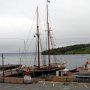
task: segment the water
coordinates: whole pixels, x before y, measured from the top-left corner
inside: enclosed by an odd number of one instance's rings
[[[90,54],[83,54],[85,55],[82,54],[78,55],[55,55],[55,58],[57,58],[57,62],[67,63],[65,64],[66,66],[66,68],[71,69],[81,66],[85,64],[85,62],[89,60],[90,62]],[[21,54],[15,53],[17,54],[4,54],[4,64],[20,64],[20,63],[25,66],[31,66],[35,64],[37,64],[37,60],[35,60],[35,55],[33,54],[28,54],[30,53],[25,54]],[[44,57],[46,57],[43,59],[41,57],[41,64],[45,63],[44,61],[42,61],[45,59],[46,60],[46,65],[47,63],[48,65],[47,57],[48,59],[47,55],[44,55]],[[0,66],[2,63],[2,58],[0,54]],[[53,55],[52,54],[51,59],[53,63],[54,61]]]

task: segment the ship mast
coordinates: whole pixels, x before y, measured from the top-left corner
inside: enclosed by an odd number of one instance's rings
[[[48,40],[48,65],[50,66],[51,61],[50,58],[50,32],[49,25],[48,12],[48,3],[51,3],[49,2],[51,1],[47,0],[47,6],[46,4],[47,8],[47,28]]]
[[[39,40],[40,41],[39,31],[38,18],[38,5],[37,8],[37,34],[38,46],[38,66],[40,69],[40,49],[39,42],[40,44]]]

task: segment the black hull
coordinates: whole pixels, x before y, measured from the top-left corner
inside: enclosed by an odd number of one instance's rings
[[[29,73],[31,76],[32,77],[47,76],[50,75],[56,75],[56,71],[64,69],[65,67],[61,68],[56,68],[45,70],[46,69],[40,70],[34,70],[29,72]]]

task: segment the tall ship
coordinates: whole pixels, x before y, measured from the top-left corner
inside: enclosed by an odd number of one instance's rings
[[[36,30],[37,28],[36,32],[37,31],[35,36],[33,37],[35,37],[37,41],[35,42],[37,42],[36,49],[37,61],[37,65],[34,65],[30,67],[21,67],[17,70],[22,70],[24,74],[29,74],[33,76],[36,75],[34,76],[38,76],[52,74],[56,73],[56,71],[60,70],[65,69],[65,67],[64,63],[56,63],[58,62],[52,63],[50,52],[50,48],[51,49],[54,47],[52,46],[51,48],[52,43],[51,36],[50,23],[49,24],[48,10],[49,9],[48,6],[50,2],[51,1],[47,0],[46,5],[46,12],[47,18],[46,23],[47,31],[46,29],[47,33],[47,44],[48,50],[47,48],[48,52],[48,56],[47,59],[49,59],[45,61],[48,61],[48,64],[41,65],[41,59],[40,61],[41,57],[40,59],[41,55],[41,52],[43,52],[39,50],[41,50],[40,47],[41,42],[39,41],[41,40],[40,37],[40,29],[38,17],[39,17],[39,13],[38,6],[37,7],[37,23]]]

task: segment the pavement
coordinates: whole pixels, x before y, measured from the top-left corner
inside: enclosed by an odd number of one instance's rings
[[[58,82],[60,83],[56,82],[48,82],[43,81],[39,82],[35,84],[14,84],[4,83],[0,83],[0,90],[90,90],[90,83],[62,83]]]

